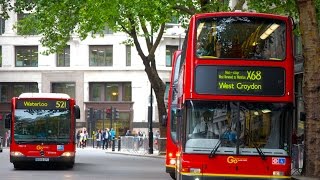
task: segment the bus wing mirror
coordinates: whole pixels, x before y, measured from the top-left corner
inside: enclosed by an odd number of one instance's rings
[[[78,105],[74,105],[75,117],[76,119],[80,119],[80,109]]]
[[[12,114],[10,113],[9,113],[5,115],[5,127],[6,129],[10,129],[11,127],[11,121],[12,117],[11,119]]]
[[[164,128],[167,124],[168,116],[167,115],[163,115],[162,118],[162,122],[161,123]]]
[[[300,121],[306,121],[306,113],[304,112],[300,112]]]

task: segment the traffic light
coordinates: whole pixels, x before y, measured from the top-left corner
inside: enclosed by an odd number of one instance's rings
[[[88,110],[87,108],[87,117],[88,121],[93,121],[94,112],[93,108],[89,108]]]
[[[118,109],[114,108],[114,115],[115,119],[119,119],[120,117]]]
[[[111,118],[112,114],[112,109],[110,108],[106,108],[106,118]]]

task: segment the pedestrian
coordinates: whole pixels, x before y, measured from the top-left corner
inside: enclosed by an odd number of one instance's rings
[[[88,134],[86,130],[84,130],[83,143],[84,141],[83,145],[85,148],[87,144]]]
[[[80,139],[79,137],[80,148],[84,148],[84,142],[85,144],[84,139],[84,134],[82,130],[80,130]]]
[[[109,133],[109,129],[107,128],[105,128],[105,130],[102,135],[103,139],[102,149],[106,149],[107,151],[108,148],[109,136],[110,138]]]
[[[101,130],[97,130],[97,132],[95,136],[96,138],[97,147],[95,148],[101,148],[102,134]]]
[[[81,131],[79,129],[76,135],[76,144],[77,148],[80,147],[80,135]]]

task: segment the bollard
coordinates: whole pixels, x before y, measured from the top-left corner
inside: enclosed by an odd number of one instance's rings
[[[115,139],[112,139],[112,151],[115,151]]]
[[[121,149],[121,137],[119,137],[118,140],[118,151],[122,150]]]

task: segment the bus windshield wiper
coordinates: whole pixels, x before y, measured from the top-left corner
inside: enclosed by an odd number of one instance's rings
[[[218,142],[212,150],[209,155],[209,158],[212,158],[216,153],[221,144],[221,137],[223,137],[224,139],[224,137],[227,132],[231,132],[231,130],[226,129],[219,138],[219,141]]]
[[[266,157],[262,150],[261,151],[261,147],[260,149],[257,144],[254,142],[250,132],[247,130],[245,130],[245,134],[247,135],[254,146],[262,159],[263,160],[267,159],[266,158]]]

